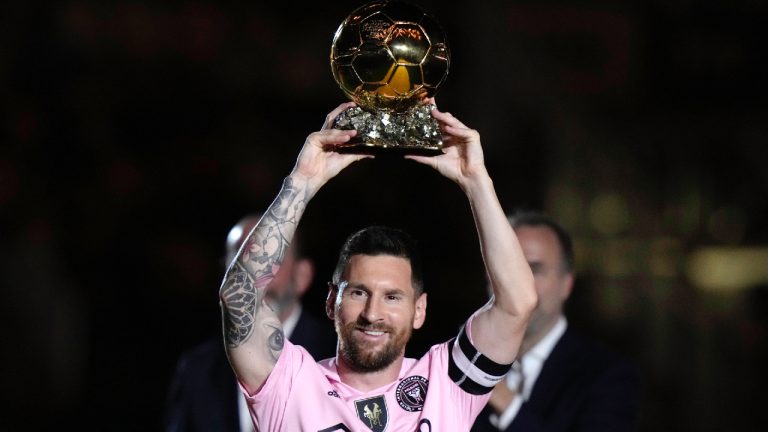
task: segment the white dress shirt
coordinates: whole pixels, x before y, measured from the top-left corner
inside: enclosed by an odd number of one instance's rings
[[[509,389],[516,391],[521,380],[523,380],[522,394],[518,394],[501,415],[491,414],[489,420],[491,424],[502,430],[506,429],[516,416],[523,402],[528,400],[535,383],[540,373],[544,363],[557,343],[564,333],[567,327],[567,320],[562,314],[556,323],[550,331],[530,350],[522,356],[519,360],[522,366],[522,374],[514,369],[507,374],[506,379],[506,383]]]
[[[240,389],[239,384],[236,383],[236,387],[238,403],[238,412],[241,432],[255,432],[255,428],[249,412],[246,400],[244,395]],[[282,324],[284,338],[289,339],[298,322],[302,309],[300,304],[295,307],[293,311]]]

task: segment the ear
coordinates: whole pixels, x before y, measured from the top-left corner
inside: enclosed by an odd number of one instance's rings
[[[328,285],[328,292],[325,306],[326,314],[330,320],[335,320],[335,305],[338,289],[333,283],[329,282]]]
[[[293,264],[293,281],[295,285],[297,297],[300,298],[304,295],[311,285],[315,274],[314,264],[309,259],[301,259]]]
[[[572,292],[574,281],[574,273],[570,272],[563,276],[561,296],[562,296],[562,302],[568,299]]]
[[[418,329],[422,327],[425,321],[426,316],[427,302],[427,293],[422,293],[416,301],[415,306],[415,312],[413,322],[413,328]]]

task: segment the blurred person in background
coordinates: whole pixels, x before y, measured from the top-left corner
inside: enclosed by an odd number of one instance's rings
[[[637,373],[633,364],[597,342],[577,333],[569,324],[564,314],[564,306],[572,291],[574,283],[574,253],[570,236],[559,224],[542,212],[521,210],[509,217],[532,271],[539,300],[525,333],[519,356],[506,378],[495,387],[488,405],[478,417],[472,430],[476,432],[500,431],[561,431],[620,432],[633,430],[636,422],[639,394]]]
[[[237,384],[235,376],[227,359],[222,337],[215,337],[181,354],[170,389],[164,422],[166,432],[216,431],[227,432],[248,432],[255,430],[246,406],[244,397]],[[268,297],[282,323],[285,335],[294,343],[302,346],[319,359],[334,356],[336,338],[331,322],[318,320],[302,308],[301,298],[311,286],[314,279],[315,270],[313,261],[304,255],[299,239],[292,243],[280,268],[268,288]],[[243,218],[230,230],[226,242],[226,265],[232,262],[242,244],[260,218],[261,214],[253,214]]]

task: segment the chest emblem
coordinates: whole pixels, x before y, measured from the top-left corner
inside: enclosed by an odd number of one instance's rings
[[[383,432],[386,428],[388,420],[388,412],[385,399],[383,395],[355,401],[356,412],[361,421],[367,425],[373,432]]]
[[[424,401],[426,397],[428,386],[428,380],[421,376],[410,376],[401,381],[396,390],[396,399],[401,407],[405,410],[410,412],[421,411],[424,405]]]

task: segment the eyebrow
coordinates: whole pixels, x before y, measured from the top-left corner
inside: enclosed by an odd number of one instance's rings
[[[352,284],[354,283],[347,282],[346,286],[345,287],[345,291],[352,289],[362,290],[368,293],[372,292],[371,291],[369,287],[363,283],[358,283]]]
[[[347,283],[346,289],[350,289],[349,288],[362,290],[370,294],[372,291],[368,286],[363,283],[351,284],[353,283]],[[405,289],[399,288],[391,288],[384,291],[385,296],[386,295],[398,294],[404,296],[408,294]]]
[[[407,294],[405,290],[400,288],[393,288],[388,290],[384,293],[387,295],[397,294],[405,296]]]

